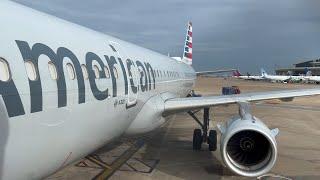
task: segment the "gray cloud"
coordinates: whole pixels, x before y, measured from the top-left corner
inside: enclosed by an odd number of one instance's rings
[[[302,59],[318,58],[320,54],[320,14],[319,10],[320,0],[267,0],[263,1],[249,0],[199,0],[195,1],[183,0],[159,1],[141,0],[137,1],[95,0],[88,1],[80,0],[76,1],[66,0],[14,0],[20,3],[87,27],[100,31],[154,50],[164,54],[170,53],[172,55],[178,56],[182,54],[186,22],[190,19],[194,23],[194,66],[196,70],[207,70],[226,67],[239,68],[243,71],[258,72],[261,66],[271,71],[276,67],[285,67],[290,66]]]

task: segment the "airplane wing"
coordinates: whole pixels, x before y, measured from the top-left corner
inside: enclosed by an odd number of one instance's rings
[[[320,95],[320,88],[316,88],[312,89],[287,90],[274,91],[264,92],[249,93],[236,95],[224,95],[216,96],[198,97],[178,98],[174,98],[166,100],[165,102],[164,115],[169,114],[197,109],[214,106],[220,105],[229,104],[240,102],[247,101],[247,102],[274,99],[279,99],[285,101],[291,100],[295,97],[305,96]]]
[[[197,77],[198,76],[212,74],[220,73],[229,72],[233,72],[237,70],[235,69],[225,69],[221,70],[209,71],[206,71],[196,72]]]

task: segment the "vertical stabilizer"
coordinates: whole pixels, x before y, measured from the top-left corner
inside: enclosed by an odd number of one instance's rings
[[[268,75],[266,71],[262,68],[261,69],[261,75],[262,77],[266,77]]]
[[[241,76],[241,72],[240,74],[239,70],[235,70],[237,71],[233,71],[233,76],[237,77]]]
[[[182,61],[190,65],[192,65],[192,23],[190,22],[188,22],[186,37],[184,48],[184,51]]]

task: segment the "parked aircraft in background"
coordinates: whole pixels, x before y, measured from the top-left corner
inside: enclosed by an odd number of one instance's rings
[[[271,75],[267,74],[267,73],[262,67],[261,70],[261,75],[262,77],[271,81],[290,82],[302,82],[307,80],[309,76],[297,75],[298,76],[291,75],[287,76],[289,75]]]
[[[313,82],[318,83],[316,84],[320,83],[320,76],[306,76],[305,79],[306,81]]]
[[[221,140],[220,150],[223,161],[232,172],[245,176],[258,176],[270,171],[276,162],[278,149],[275,137],[278,133],[278,129],[271,130],[257,118],[252,115],[249,108],[249,102],[271,99],[287,99],[292,97],[316,95],[320,94],[320,89],[304,89],[264,92],[227,96],[185,97],[192,91],[196,78],[196,73],[192,67],[192,24],[188,23],[183,57],[178,60],[115,38],[34,10],[10,1],[2,0],[0,4],[0,23],[2,24],[0,36],[0,92],[1,96],[0,111],[0,179],[11,180],[41,179],[76,161],[124,134],[129,135],[140,135],[152,131],[166,123],[169,116],[179,112],[187,112],[204,108],[207,120],[209,116],[209,107],[234,103],[239,104],[239,116],[231,119],[225,124],[220,124]],[[198,151],[203,143],[209,143],[209,150],[216,150],[217,135],[215,130],[208,130],[208,123],[200,129],[195,129],[193,136],[193,148]]]
[[[278,81],[283,82],[288,82],[291,78],[291,76],[277,75],[271,75],[267,74],[267,73],[262,67],[261,70],[261,75],[262,77],[271,81],[280,82]]]
[[[241,75],[241,73],[237,70],[233,72],[233,76],[237,78],[248,80],[262,80],[264,79],[262,76],[250,75],[248,72],[247,75]]]

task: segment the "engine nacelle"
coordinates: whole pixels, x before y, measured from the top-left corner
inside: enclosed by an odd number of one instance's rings
[[[272,169],[275,164],[277,157],[277,145],[275,137],[278,133],[278,129],[271,130],[261,121],[255,117],[250,114],[246,114],[245,116],[240,117],[229,120],[224,127],[219,126],[222,134],[220,147],[222,158],[226,166],[232,170],[235,173],[243,176],[254,177],[262,175],[268,172]]]

